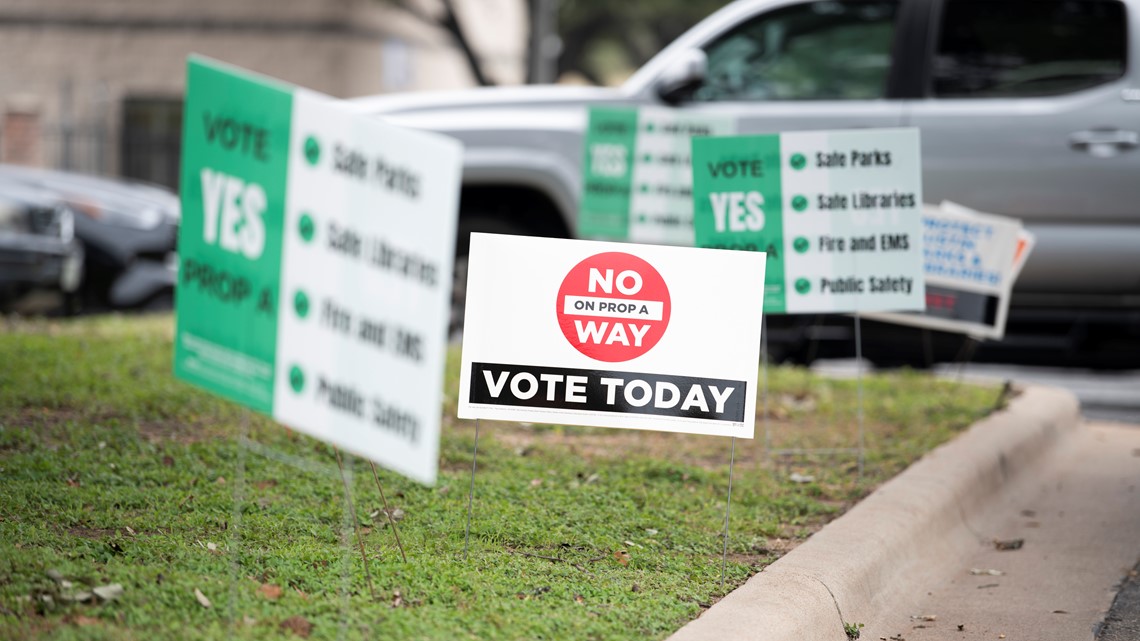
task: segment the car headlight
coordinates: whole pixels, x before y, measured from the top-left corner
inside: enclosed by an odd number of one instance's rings
[[[74,220],[70,210],[62,206],[49,207],[19,206],[0,204],[0,231],[29,234],[58,238],[69,243],[74,234]]]
[[[0,203],[0,232],[17,233],[29,233],[29,229],[27,212],[26,208]]]
[[[59,211],[59,224],[60,238],[65,242],[70,242],[74,237],[74,217],[71,210],[60,206]]]

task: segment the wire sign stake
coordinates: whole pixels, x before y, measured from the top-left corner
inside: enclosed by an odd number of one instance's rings
[[[464,557],[465,562],[468,558],[469,540],[472,510],[473,497],[476,467],[479,432],[479,419],[475,419],[475,439],[473,453],[471,477],[469,492],[466,529],[465,534]]]
[[[730,462],[726,506],[726,510],[724,526],[724,537],[722,556],[722,566],[721,591],[723,592],[725,584],[726,574],[727,551],[729,535],[729,527],[732,487],[735,449],[735,436],[731,439]]]

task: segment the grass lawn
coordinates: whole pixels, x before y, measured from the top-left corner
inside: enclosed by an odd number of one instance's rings
[[[0,639],[239,639],[305,637],[317,639],[662,639],[926,452],[992,410],[998,389],[961,386],[906,372],[866,378],[866,471],[857,478],[854,456],[801,456],[768,462],[760,420],[755,440],[737,440],[726,585],[721,589],[721,554],[730,443],[727,439],[637,431],[482,423],[469,560],[462,559],[474,425],[454,418],[459,352],[454,349],[449,362],[439,484],[429,489],[380,469],[384,492],[403,517],[397,526],[409,559],[401,561],[367,461],[346,458],[352,510],[331,448],[175,380],[171,374],[173,321],[164,316],[140,319],[112,317],[66,322],[0,320]],[[847,447],[855,444],[855,382],[820,379],[799,368],[772,368],[769,418],[774,447]],[[82,593],[113,583],[123,587],[121,595],[108,600]],[[360,528],[375,594],[372,598],[353,527]]]

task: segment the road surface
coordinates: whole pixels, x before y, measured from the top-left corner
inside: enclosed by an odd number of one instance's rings
[[[1032,471],[1013,484],[982,513],[970,519],[969,528],[978,540],[977,547],[944,573],[934,572],[917,577],[908,599],[890,605],[867,623],[861,638],[915,641],[1052,641],[1091,640],[1104,625],[1106,635],[1099,641],[1136,640],[1126,623],[1104,622],[1121,584],[1140,555],[1140,430],[1125,425],[1092,422],[1048,454]],[[1118,611],[1118,617],[1135,625],[1135,608]],[[1108,637],[1114,624],[1124,636]],[[1120,593],[1126,602],[1129,592]]]

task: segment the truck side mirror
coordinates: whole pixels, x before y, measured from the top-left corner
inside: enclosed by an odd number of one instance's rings
[[[689,49],[682,52],[674,58],[657,79],[655,86],[656,92],[661,99],[668,104],[674,105],[680,102],[690,93],[702,84],[707,76],[708,61],[705,52],[699,49]]]

